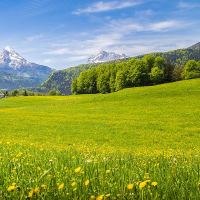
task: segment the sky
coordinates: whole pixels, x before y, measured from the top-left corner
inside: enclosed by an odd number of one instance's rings
[[[164,52],[182,48],[186,48],[200,41],[200,0],[115,0],[0,0],[0,52],[6,46],[10,46],[23,57],[31,62],[48,66],[55,69],[64,69],[86,63],[90,56],[98,54],[101,50],[121,54],[123,53],[130,57],[153,52]]]

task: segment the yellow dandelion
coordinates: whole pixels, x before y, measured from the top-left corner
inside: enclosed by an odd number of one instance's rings
[[[110,194],[106,194],[106,197],[110,197]]]
[[[34,192],[34,191],[35,190],[31,189],[28,195],[28,197],[32,197]]]
[[[96,200],[102,200],[104,197],[104,195],[101,195],[97,197]]]
[[[39,167],[37,167],[37,170],[40,171],[42,169]]]
[[[156,187],[158,184],[157,182],[152,182],[152,185]]]
[[[85,181],[85,184],[86,186],[89,185],[89,180]]]
[[[81,167],[79,167],[74,170],[77,174],[78,173],[81,171]]]
[[[74,182],[70,185],[74,187],[76,184],[76,182]]]
[[[13,186],[9,186],[7,190],[9,191],[13,191],[15,188],[15,186],[11,185]]]
[[[46,188],[46,185],[44,184],[41,185],[42,188]]]
[[[67,197],[69,194],[70,193],[66,193]]]
[[[95,199],[97,198],[93,195],[91,195],[91,199]]]
[[[58,188],[59,190],[63,188],[64,187],[64,183],[63,183],[61,184],[60,184]]]
[[[146,186],[146,182],[144,181],[145,182],[141,182],[139,186],[140,191],[141,190]]]
[[[36,187],[34,191],[36,193],[40,192],[40,188],[38,187]]]
[[[127,187],[130,191],[131,190],[133,189],[133,184],[128,184]]]
[[[110,170],[106,170],[106,173],[110,173]]]
[[[16,186],[16,183],[12,183],[12,186]]]
[[[143,182],[149,183],[152,181],[149,180],[147,180]]]

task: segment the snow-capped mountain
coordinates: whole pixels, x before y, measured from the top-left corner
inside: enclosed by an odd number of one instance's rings
[[[7,89],[12,88],[17,89],[21,87],[35,87],[42,83],[42,82],[48,78],[48,77],[53,71],[52,69],[46,66],[40,65],[33,63],[29,62],[12,49],[12,48],[8,46],[3,49],[3,51],[0,55],[0,75],[2,79],[2,75],[3,76],[5,80],[1,80],[0,83],[0,89]],[[6,84],[6,80],[7,81],[11,79],[7,77],[12,77],[13,81],[10,81],[13,83]],[[19,84],[15,85],[15,77],[18,83],[20,79],[23,84]],[[23,80],[26,79],[26,81]]]
[[[127,58],[129,57],[124,54],[116,54],[113,52],[111,52],[101,51],[99,54],[91,56],[88,60],[87,64],[88,62],[88,64],[93,63],[107,62],[108,61],[120,59]]]
[[[7,46],[8,47],[5,47],[2,53],[1,55],[0,53],[0,67],[11,67],[15,69],[22,67],[20,66],[30,65],[27,61],[14,51],[11,47]]]

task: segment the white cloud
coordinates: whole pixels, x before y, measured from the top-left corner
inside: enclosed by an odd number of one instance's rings
[[[52,55],[61,55],[70,53],[70,50],[66,48],[60,48],[62,49],[58,49],[51,51],[44,52],[43,54]]]
[[[52,59],[46,59],[45,58],[44,63],[50,64],[48,63],[52,63]]]
[[[171,20],[158,22],[152,23],[146,22],[145,24],[144,22],[138,23],[131,19],[121,20],[121,19],[119,20],[111,21],[110,28],[110,29],[120,32],[118,31],[124,32],[125,29],[127,33],[129,33],[134,31],[137,32],[168,32],[173,30],[177,30],[185,27],[191,25],[191,23],[187,22]]]
[[[42,34],[38,34],[40,35],[34,35],[26,38],[27,40],[31,42],[38,39],[43,38],[45,36]]]
[[[200,6],[199,4],[194,4],[190,2],[191,3],[182,2],[182,0],[179,4],[179,8],[182,10],[186,10],[195,8]]]
[[[122,2],[118,1],[114,1],[106,2],[101,1],[96,3],[95,3],[91,5],[84,9],[78,9],[78,10],[73,12],[73,14],[77,14],[78,16],[78,14],[87,13],[92,13],[103,12],[113,10],[121,9],[134,6],[138,5],[142,3],[142,1],[126,1]]]

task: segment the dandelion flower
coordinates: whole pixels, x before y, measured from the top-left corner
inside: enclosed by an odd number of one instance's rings
[[[32,188],[28,195],[28,197],[32,197],[34,192],[34,190]]]
[[[74,182],[70,185],[74,187],[76,184],[76,182]]]
[[[85,181],[85,184],[86,186],[89,185],[89,180]]]
[[[15,188],[15,186],[11,185],[13,186],[9,186],[7,190],[9,191],[13,191]]]
[[[81,171],[81,167],[79,167],[74,170],[76,173],[77,173]]]
[[[156,187],[158,183],[156,182],[152,182],[152,185]]]
[[[130,191],[131,190],[133,189],[133,184],[128,184],[127,187]]]
[[[63,188],[64,187],[64,183],[63,183],[61,184],[60,184],[58,188],[59,190]]]
[[[46,185],[44,184],[41,185],[42,188],[46,188]]]
[[[40,188],[38,187],[36,187],[34,191],[36,193],[40,192]]]
[[[109,172],[110,174],[110,170],[106,170],[107,175]]]
[[[106,194],[106,197],[110,197],[110,194]]]
[[[146,186],[146,182],[144,181],[145,182],[141,182],[139,186],[140,191],[141,190]]]
[[[91,199],[95,199],[96,197],[93,195],[91,195]]]
[[[97,197],[96,200],[102,200],[104,197],[104,195],[101,195]]]

